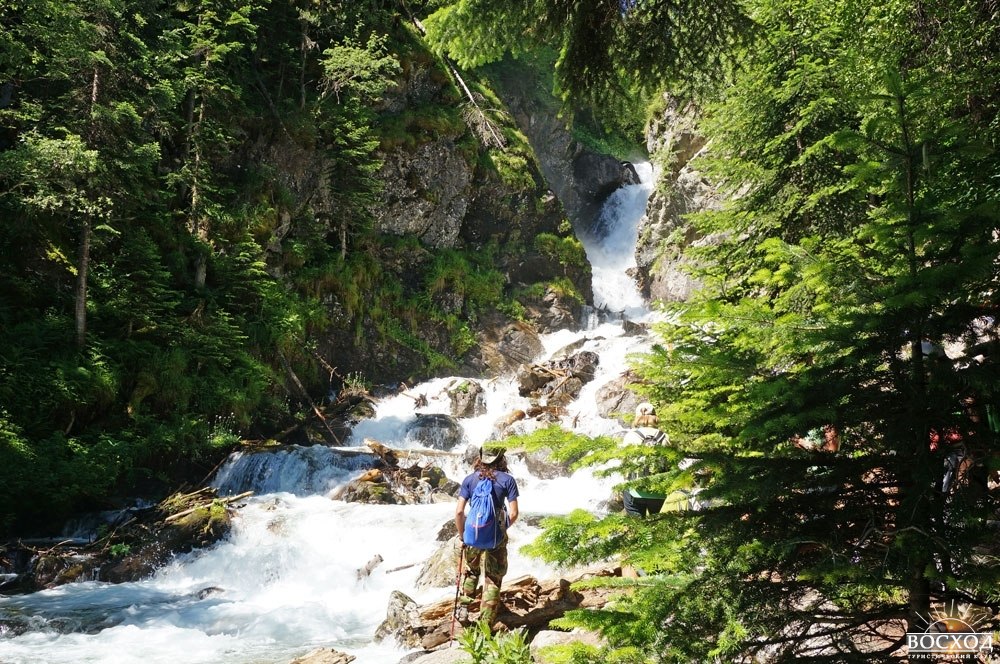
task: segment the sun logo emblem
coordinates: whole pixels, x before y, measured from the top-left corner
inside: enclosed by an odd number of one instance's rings
[[[978,608],[970,605],[961,606],[953,602],[946,610],[935,609],[926,621],[928,626],[923,633],[907,632],[907,646],[911,660],[924,660],[940,662],[959,662],[963,661],[984,662],[993,649],[993,634],[989,632],[980,632],[977,628],[989,621],[990,616]]]

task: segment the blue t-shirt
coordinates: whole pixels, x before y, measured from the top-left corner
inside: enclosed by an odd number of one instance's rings
[[[517,500],[519,493],[515,479],[509,474],[499,470],[495,472],[495,478],[492,489],[494,495],[495,505],[499,508],[503,503],[504,497],[509,501]],[[467,500],[471,500],[472,492],[481,480],[478,471],[467,476],[463,481],[459,492],[459,496]]]

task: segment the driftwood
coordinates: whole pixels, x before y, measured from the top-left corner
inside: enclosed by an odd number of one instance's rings
[[[290,662],[290,664],[348,664],[356,659],[355,656],[340,652],[330,648],[323,648],[311,652]]]
[[[611,588],[590,588],[575,590],[570,585],[575,581],[598,576],[612,577],[620,573],[618,569],[590,569],[555,580],[540,581],[530,575],[504,581],[501,591],[501,602],[496,622],[509,630],[524,626],[530,633],[546,628],[549,622],[564,615],[567,611],[582,608],[598,608],[604,606],[613,594],[621,591]],[[455,598],[449,597],[428,605],[417,607],[404,595],[396,593],[397,600],[404,602],[403,606],[389,608],[389,619],[378,628],[376,639],[392,637],[406,647],[421,647],[429,651],[447,642],[452,636],[452,617]],[[473,611],[473,621],[477,617]]]
[[[371,451],[388,467],[397,467],[399,459],[396,451],[372,439],[365,439],[364,442]]]
[[[367,562],[365,566],[357,570],[357,579],[361,580],[370,576],[372,571],[383,561],[383,557],[378,553]]]

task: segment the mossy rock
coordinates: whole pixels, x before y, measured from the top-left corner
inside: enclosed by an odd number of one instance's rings
[[[149,576],[173,556],[212,544],[220,540],[230,531],[232,523],[230,513],[226,506],[218,501],[199,507],[169,523],[164,521],[159,522],[129,547],[130,552],[101,568],[99,576],[101,580],[118,583],[138,580]]]

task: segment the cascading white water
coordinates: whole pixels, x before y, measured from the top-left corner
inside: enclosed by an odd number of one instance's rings
[[[628,274],[629,269],[636,267],[635,248],[637,243],[639,223],[645,212],[647,203],[655,179],[653,165],[643,162],[634,165],[640,180],[638,184],[622,186],[610,195],[592,227],[580,235],[593,273],[594,305],[600,310],[618,314],[633,320],[647,316],[649,311],[646,303],[640,293],[632,276]]]
[[[422,603],[453,595],[454,587],[417,591],[414,585],[422,563],[437,548],[436,533],[453,516],[453,504],[407,505],[369,505],[330,500],[328,492],[359,474],[365,460],[318,446],[235,456],[217,475],[213,484],[228,494],[251,489],[257,493],[238,513],[232,533],[216,546],[179,557],[145,581],[116,585],[85,581],[27,595],[0,598],[0,661],[4,664],[222,664],[283,664],[317,647],[332,647],[356,656],[358,664],[396,664],[407,652],[392,643],[374,644],[373,633],[384,617],[391,591],[400,590]],[[638,319],[649,314],[625,269],[634,265],[635,232],[650,189],[651,167],[638,164],[643,184],[626,187],[608,200],[602,223],[608,234],[601,240],[587,240],[587,253],[593,265],[596,304]],[[601,357],[597,374],[562,418],[564,427],[590,435],[618,433],[620,424],[594,414],[595,390],[627,369],[628,355],[648,349],[646,338],[624,335],[619,324],[604,324],[583,332],[562,331],[543,337],[544,359],[577,340]],[[524,514],[560,514],[578,508],[594,510],[610,496],[612,479],[598,479],[584,470],[568,478],[539,479],[516,460],[511,469],[521,488],[520,508]],[[413,447],[405,432],[414,415],[414,399],[402,394],[378,402],[375,417],[356,426],[349,445],[371,438],[393,447]],[[527,407],[512,377],[485,381],[487,414],[461,421],[468,442],[479,445],[490,437],[495,421],[512,410]],[[519,552],[539,531],[521,522],[511,528],[509,579],[528,573],[545,579],[556,572]],[[452,379],[435,379],[409,391],[429,397],[421,413],[447,413],[450,409],[444,389]],[[459,481],[468,469],[459,456],[436,461],[451,478]],[[361,581],[356,573],[377,553],[385,560]],[[4,621],[30,627],[25,633],[12,637]]]

